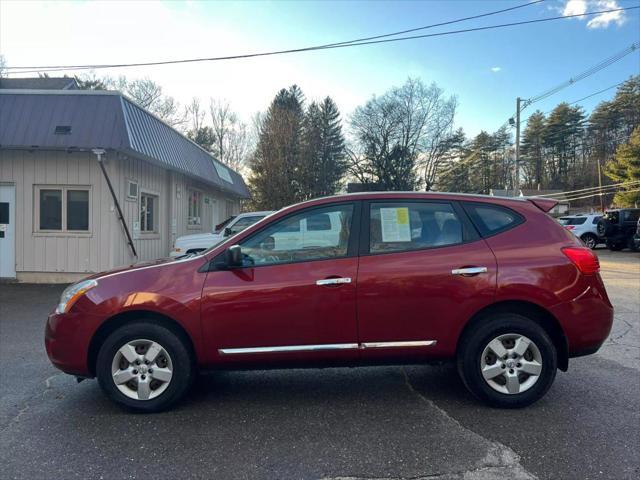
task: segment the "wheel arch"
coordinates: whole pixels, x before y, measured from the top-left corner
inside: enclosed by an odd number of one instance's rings
[[[490,315],[501,313],[516,313],[524,316],[534,321],[543,328],[552,340],[556,349],[558,357],[558,368],[563,371],[567,371],[568,367],[568,343],[564,332],[560,324],[553,314],[539,305],[530,302],[519,300],[509,300],[495,303],[485,307],[474,314],[466,324],[458,338],[456,349],[457,352],[461,343],[464,338],[473,328],[477,324]]]
[[[161,325],[170,330],[183,340],[189,351],[194,363],[196,359],[196,349],[192,338],[180,323],[173,319],[160,313],[147,310],[130,310],[115,315],[104,321],[96,331],[91,339],[88,351],[87,363],[91,375],[95,377],[97,356],[101,346],[109,335],[120,327],[135,321],[144,320],[152,321],[157,324]]]

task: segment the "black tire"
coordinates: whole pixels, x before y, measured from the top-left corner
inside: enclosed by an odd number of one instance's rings
[[[602,237],[610,236],[613,232],[614,228],[614,224],[610,220],[603,218],[598,221],[597,226],[597,231],[599,236]]]
[[[581,239],[587,247],[593,250],[595,250],[599,242],[598,238],[596,235],[589,233],[585,233],[580,237]]]
[[[166,327],[149,321],[142,320],[135,321],[117,329],[109,335],[103,343],[97,356],[96,373],[100,386],[107,396],[116,403],[129,409],[141,412],[156,412],[168,409],[182,398],[192,384],[195,374],[195,366],[193,356],[185,341],[177,333]],[[166,350],[171,360],[173,373],[165,390],[157,397],[146,400],[141,400],[130,398],[120,391],[113,380],[112,371],[112,363],[119,349],[127,343],[139,339],[143,339],[158,343]]]
[[[557,369],[557,354],[554,344],[544,329],[534,321],[524,316],[517,314],[497,314],[484,318],[475,324],[472,329],[466,332],[460,342],[457,359],[458,371],[465,385],[472,394],[490,406],[502,408],[519,408],[527,406],[542,398],[551,386],[555,378]],[[484,349],[495,338],[506,334],[515,334],[525,336],[533,342],[539,351],[541,358],[542,369],[536,382],[523,392],[514,394],[502,393],[492,388],[482,375],[481,364]]]
[[[614,251],[619,251],[623,249],[624,247],[624,245],[620,243],[608,240],[606,243],[606,247],[607,246],[609,250]]]

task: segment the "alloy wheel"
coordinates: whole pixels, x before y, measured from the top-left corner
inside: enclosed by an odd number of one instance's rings
[[[168,387],[173,376],[173,365],[170,355],[159,343],[144,338],[130,341],[118,349],[113,359],[111,367],[112,378],[118,390],[128,397],[137,400],[151,400],[162,394]]]
[[[588,235],[584,237],[583,241],[587,247],[591,249],[595,249],[597,243],[596,239],[592,236],[590,235]]]
[[[490,341],[483,350],[480,362],[481,373],[487,384],[493,389],[501,393],[511,395],[522,393],[533,387],[540,377],[542,370],[542,356],[539,349],[532,340],[522,334],[508,333],[499,336]]]

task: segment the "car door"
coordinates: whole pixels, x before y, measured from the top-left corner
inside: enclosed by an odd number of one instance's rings
[[[473,227],[460,205],[455,202],[403,200],[399,201],[382,200],[363,203],[363,220],[357,294],[360,341],[363,347],[362,354],[365,359],[387,358],[396,356],[421,358],[451,355],[455,350],[455,344],[459,331],[473,313],[492,301],[495,295],[496,281],[496,261],[492,252]]]
[[[216,362],[289,361],[357,358],[356,282],[358,259],[357,254],[360,206],[359,202],[348,202],[309,208],[278,219],[238,242],[243,252],[243,267],[229,270],[208,271],[202,294],[201,315],[205,341],[210,345],[211,359]],[[331,244],[317,242],[300,226],[313,217],[325,214],[340,218],[342,226],[341,232]]]

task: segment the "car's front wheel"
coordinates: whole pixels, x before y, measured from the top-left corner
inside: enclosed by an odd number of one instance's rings
[[[458,370],[467,388],[478,398],[491,406],[507,408],[517,408],[527,406],[541,398],[549,389],[555,378],[557,367],[557,354],[553,343],[543,328],[534,321],[518,314],[499,314],[484,319],[467,332],[461,340],[458,355]]]
[[[124,326],[111,333],[103,343],[97,356],[96,372],[100,386],[110,399],[119,404],[132,409],[145,412],[154,412],[163,410],[171,406],[181,398],[190,386],[194,372],[192,357],[183,339],[171,330],[163,326],[146,321],[139,321]]]

